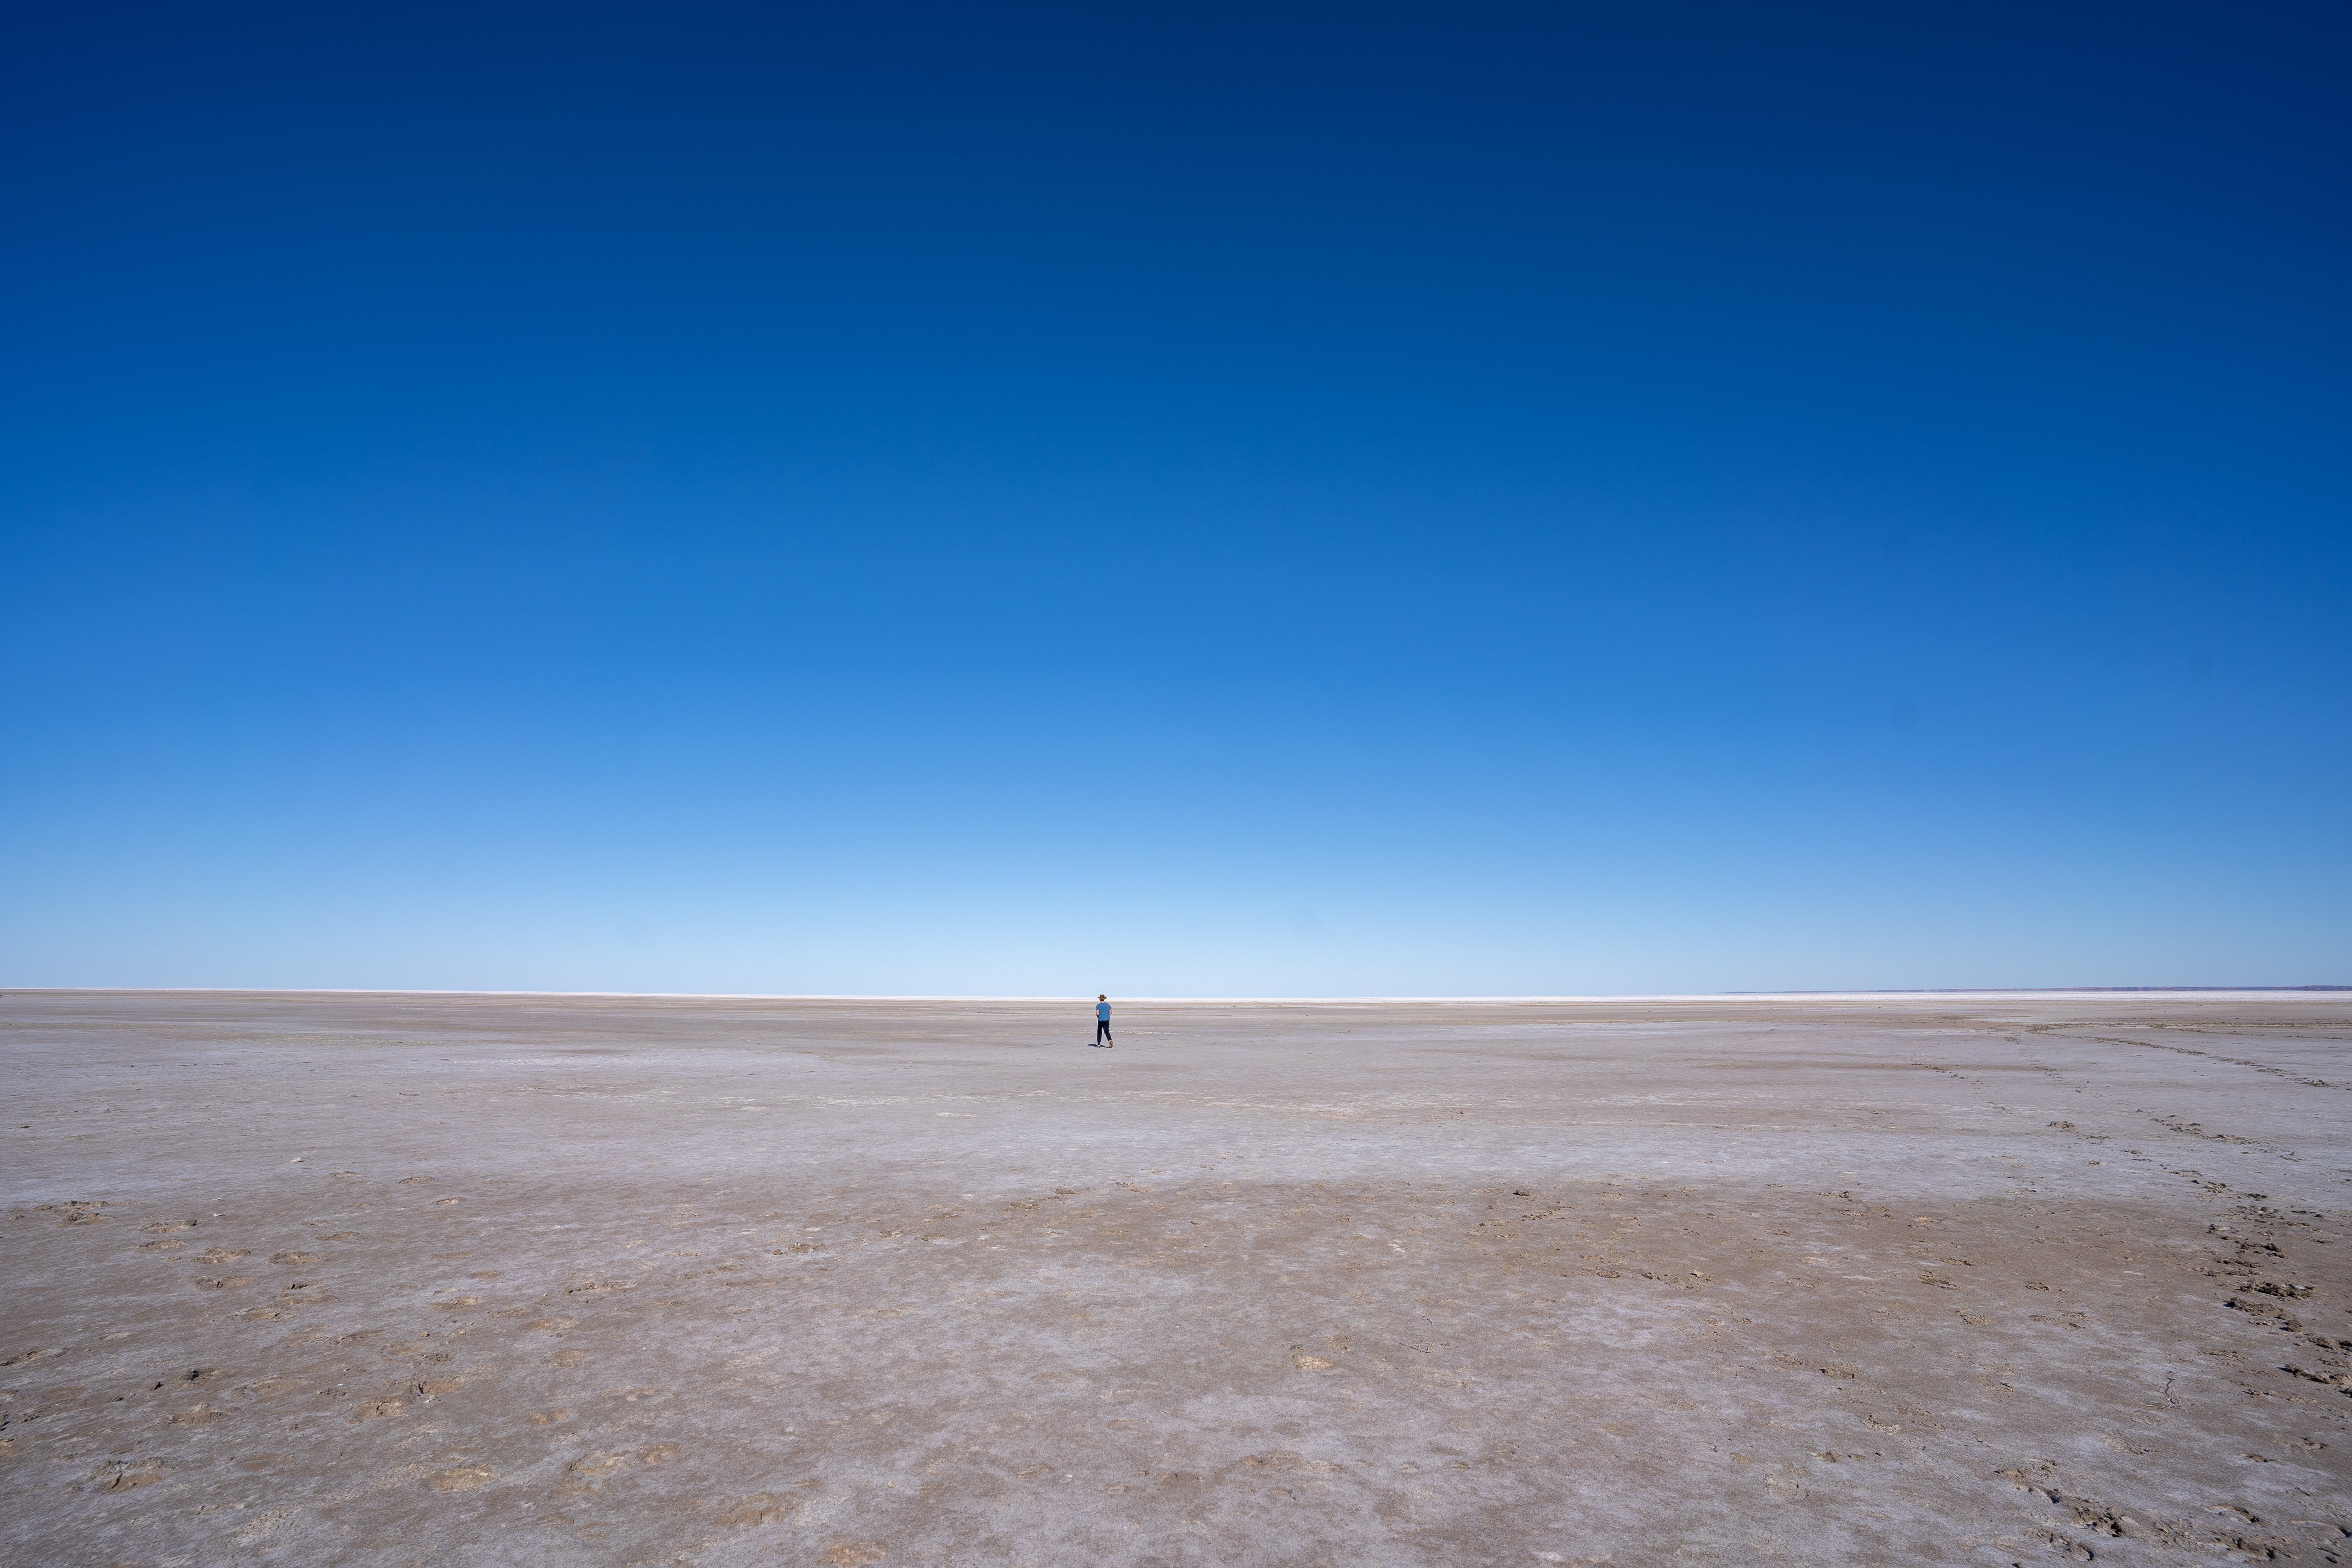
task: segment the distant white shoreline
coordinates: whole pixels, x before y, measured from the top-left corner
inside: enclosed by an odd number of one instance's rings
[[[1118,999],[1120,1005],[1521,1005],[1549,1003],[1821,1000],[1958,997],[2240,996],[2252,994],[2324,998],[2352,994],[2352,985],[2295,986],[2116,986],[1916,989],[1851,991],[1738,991],[1723,993],[1385,996],[1129,996]],[[17,994],[78,995],[357,996],[454,998],[789,1002],[929,1003],[1092,1003],[1088,995],[874,994],[769,994],[455,990],[379,988],[131,986],[127,987],[0,985],[0,999]]]

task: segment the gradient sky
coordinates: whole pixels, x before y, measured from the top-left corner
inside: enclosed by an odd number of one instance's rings
[[[1453,994],[1990,985],[2352,983],[2352,556],[2347,368],[2352,365],[2352,16],[2337,5],[928,6],[118,5],[12,6],[0,76],[7,244],[0,247],[0,984],[939,994]]]

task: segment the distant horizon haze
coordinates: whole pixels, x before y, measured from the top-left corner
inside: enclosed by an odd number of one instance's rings
[[[1847,996],[2164,994],[2316,994],[2352,992],[2352,984],[2309,984],[2288,986],[2190,986],[1934,987],[1838,991],[1745,991],[1675,994],[1443,994],[1423,996],[1357,994],[1239,996],[1205,994],[1141,995],[1115,998],[1117,1005],[1190,1004],[1412,1004],[1722,1000],[1744,997],[1830,998]],[[274,987],[73,987],[0,986],[0,1000],[13,994],[158,995],[388,996],[573,1000],[867,1002],[947,1003],[1066,1003],[1090,1010],[1098,994],[1078,992],[1041,994],[989,994],[964,995],[921,994],[722,993]]]

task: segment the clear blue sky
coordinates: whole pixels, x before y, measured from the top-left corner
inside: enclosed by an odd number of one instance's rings
[[[2352,528],[2347,527],[2352,23],[2338,5],[1372,6],[125,5],[14,7],[0,76],[6,199],[0,412],[0,984],[1069,994],[1442,994],[2023,984],[2352,982]]]

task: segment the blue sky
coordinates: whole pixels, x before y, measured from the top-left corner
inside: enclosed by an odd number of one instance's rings
[[[1480,994],[2021,984],[2351,982],[2352,563],[2346,448],[2352,27],[2334,6],[1171,7],[130,6],[20,12],[0,88],[10,206],[0,404],[0,984],[1057,994]]]

